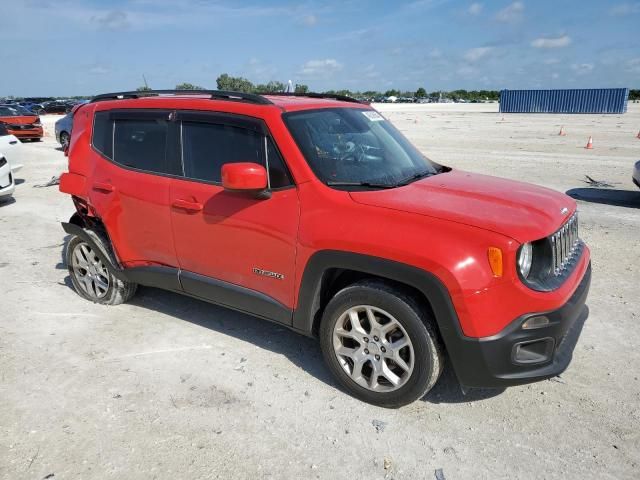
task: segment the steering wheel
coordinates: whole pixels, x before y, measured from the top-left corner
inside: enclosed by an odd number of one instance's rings
[[[334,144],[332,149],[338,160],[342,162],[349,162],[356,163],[361,161],[364,154],[364,150],[362,146],[352,141],[346,141]]]

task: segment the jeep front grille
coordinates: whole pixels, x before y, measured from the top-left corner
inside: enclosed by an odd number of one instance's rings
[[[561,275],[578,251],[578,247],[580,243],[578,225],[578,217],[576,211],[572,216],[559,230],[550,237],[552,249],[552,260],[553,274],[557,276]]]

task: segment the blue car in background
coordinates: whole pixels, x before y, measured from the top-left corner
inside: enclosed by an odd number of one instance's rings
[[[55,123],[55,133],[56,139],[61,145],[63,149],[68,147],[71,135],[72,126],[73,122],[73,112],[66,115],[60,119]]]

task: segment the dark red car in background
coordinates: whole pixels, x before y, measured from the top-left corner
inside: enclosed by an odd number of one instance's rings
[[[0,105],[0,121],[4,124],[10,134],[15,136],[21,140],[31,139],[39,142],[43,136],[43,130],[40,117],[27,109],[18,105],[8,105]]]

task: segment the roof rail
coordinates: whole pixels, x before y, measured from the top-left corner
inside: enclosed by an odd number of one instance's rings
[[[268,93],[266,92],[261,95],[284,96],[300,97],[319,98],[325,98],[354,103],[362,103],[362,102],[352,97],[337,94],[321,93],[309,92],[305,93],[283,92],[278,92]]]
[[[271,105],[272,102],[260,95],[247,93],[217,90],[150,90],[146,91],[131,91],[117,92],[98,95],[91,99],[91,103],[103,101],[123,99],[133,99],[166,95],[188,95],[209,96],[210,99],[217,100],[223,100],[250,103],[264,105]]]

